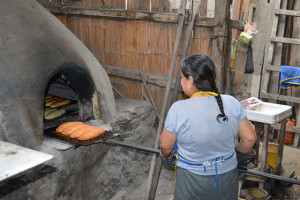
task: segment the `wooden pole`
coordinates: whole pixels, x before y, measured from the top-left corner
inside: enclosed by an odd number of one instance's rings
[[[211,57],[214,62],[216,69],[216,75],[217,79],[216,83],[220,93],[224,93],[224,80],[225,60],[226,46],[228,25],[230,18],[230,0],[216,0],[215,3],[215,9],[214,24],[213,35],[210,40],[211,48]]]
[[[286,119],[281,122],[280,137],[278,149],[277,161],[276,165],[276,169],[275,173],[276,175],[280,175],[281,173],[282,158],[283,153],[284,141],[286,126],[286,121],[287,121]]]
[[[226,88],[224,92],[226,93],[224,94],[231,94],[231,41],[232,29],[230,28],[228,28],[227,33],[227,37],[226,50],[225,59],[226,77],[226,81],[225,79],[226,85],[225,83]],[[229,27],[231,27],[231,22],[229,19]]]
[[[261,171],[265,172],[266,170],[267,158],[268,144],[270,129],[270,124],[264,124],[264,133],[262,145],[262,156],[261,167]]]
[[[182,55],[181,59],[185,58],[187,54],[188,49],[191,37],[194,23],[195,19],[195,18],[199,13],[201,3],[197,2],[195,2],[196,4],[196,12],[193,13],[192,19],[189,24],[187,30],[184,46]],[[176,79],[174,88],[172,97],[171,104],[175,102],[177,100],[180,86],[181,75],[181,71],[180,66],[179,66]]]
[[[298,56],[300,51],[300,45],[291,45],[293,46],[293,50],[291,53],[291,58],[290,60],[292,64],[291,66],[300,66],[300,57]],[[293,26],[293,38],[298,39],[300,39],[300,18],[298,17],[294,17]],[[299,145],[299,141],[300,135],[299,133],[295,133],[293,144],[293,146],[297,148]],[[298,109],[296,111],[297,115],[296,116],[296,126],[300,126],[300,106],[299,104],[297,105]],[[297,0],[294,2],[294,6],[293,10],[300,10],[300,2]],[[298,90],[296,88],[297,92],[298,94]]]
[[[261,75],[263,66],[264,54],[265,50],[266,42],[267,36],[266,38],[267,32],[265,28],[266,27],[267,27],[268,22],[269,4],[261,1],[261,2],[257,3],[256,5],[256,9],[253,22],[254,21],[258,22],[257,23],[257,28],[259,31],[255,36],[252,44],[253,56],[254,60],[253,58],[254,71],[252,75],[251,88],[251,96],[259,98],[261,81]]]
[[[238,20],[238,21],[240,20],[241,4],[241,0],[233,0],[232,16],[231,18],[234,20]],[[237,31],[236,29],[232,31],[232,39],[236,39],[236,35]]]
[[[235,87],[239,87],[240,88],[243,86],[245,70],[246,66],[247,58],[247,54],[249,46],[241,42],[239,42],[237,46],[236,52],[235,65],[234,70],[235,68],[234,85]]]
[[[160,115],[160,119],[157,131],[156,136],[154,147],[154,148],[158,148],[159,142],[159,138],[162,131],[166,112],[168,103],[171,86],[172,81],[173,77],[174,67],[175,69],[176,60],[178,52],[178,48],[180,43],[182,32],[184,22],[185,12],[187,0],[181,0],[180,4],[179,13],[179,20],[177,32],[174,47],[172,54],[170,70],[169,72],[167,85],[166,87],[164,99],[161,112]],[[150,200],[154,199],[158,182],[158,178],[160,173],[161,165],[162,167],[161,159],[157,159],[157,155],[153,155],[152,158],[148,177],[146,190],[145,199]],[[155,169],[157,169],[156,171],[155,173]]]
[[[208,4],[207,0],[201,0],[200,15],[201,16],[207,17],[207,2]]]
[[[141,79],[142,77],[143,84],[149,97],[151,103],[154,109],[159,120],[160,120],[160,115],[155,104],[152,96],[148,86],[142,74],[140,72]]]

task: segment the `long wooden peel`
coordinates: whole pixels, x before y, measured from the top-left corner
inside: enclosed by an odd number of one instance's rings
[[[180,43],[183,27],[184,23],[185,11],[187,0],[181,0],[180,2],[179,13],[179,20],[176,37],[173,51],[172,53],[171,64],[166,87],[164,99],[160,115],[160,118],[155,141],[154,148],[158,149],[159,137],[162,131],[166,112],[167,109],[170,92],[174,69],[175,68],[176,60],[178,52],[178,48]],[[157,155],[153,155],[152,158],[149,172],[146,191],[145,198],[146,200],[150,200],[154,199],[158,182],[160,172],[162,164],[160,159],[157,160]],[[157,170],[156,172],[155,174],[155,170]]]

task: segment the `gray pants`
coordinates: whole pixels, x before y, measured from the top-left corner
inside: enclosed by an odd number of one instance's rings
[[[222,174],[218,174],[216,182],[216,188],[214,188],[215,179],[215,175],[211,175],[207,176],[199,175],[194,174],[184,169],[177,167],[177,172],[175,189],[174,200],[238,200],[238,173],[236,168],[226,173]]]

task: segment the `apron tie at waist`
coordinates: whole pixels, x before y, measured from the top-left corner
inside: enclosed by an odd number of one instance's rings
[[[216,172],[215,177],[214,188],[216,188],[217,172],[218,171],[217,166],[218,164],[222,165],[224,161],[226,161],[230,159],[234,156],[234,153],[233,153],[228,157],[224,159],[224,156],[219,157],[211,160],[212,161],[206,161],[202,163],[191,163],[186,161],[182,159],[178,156],[178,152],[177,155],[177,162],[181,162],[186,164],[188,165],[202,167],[203,165],[204,172],[207,172],[207,170],[206,166],[212,166],[214,162],[215,166],[215,174]]]

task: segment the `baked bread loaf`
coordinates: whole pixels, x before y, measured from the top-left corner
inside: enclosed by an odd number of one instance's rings
[[[56,132],[62,132],[66,127],[77,124],[84,124],[81,122],[76,121],[74,122],[69,122],[62,124],[61,125],[57,127]]]
[[[95,127],[87,125],[86,126],[79,128],[73,131],[70,135],[71,138],[77,138],[87,131],[88,131],[95,128]]]
[[[64,135],[69,135],[74,131],[79,128],[86,126],[86,125],[82,123],[80,124],[74,124],[67,127],[63,129],[61,133]]]
[[[45,99],[49,99],[53,97],[53,95],[49,94],[47,94],[45,98]]]
[[[54,109],[48,113],[45,117],[46,120],[49,120],[54,119],[60,117],[66,113],[66,110],[60,109],[56,110],[58,109]]]
[[[50,98],[45,99],[45,103],[46,103],[53,100],[61,98],[59,97],[53,96]]]
[[[58,110],[54,108],[50,108],[48,107],[46,108],[45,109],[44,116],[45,116],[51,112]]]
[[[101,128],[94,128],[85,132],[77,138],[80,140],[87,140],[95,138],[101,136],[99,135],[103,135],[105,132],[105,130]]]
[[[45,102],[45,106],[49,106],[53,103],[62,99],[59,97],[54,97],[50,99],[47,99]]]
[[[51,108],[53,108],[65,105],[69,104],[71,101],[68,99],[63,99],[56,101],[51,104],[50,105]]]

